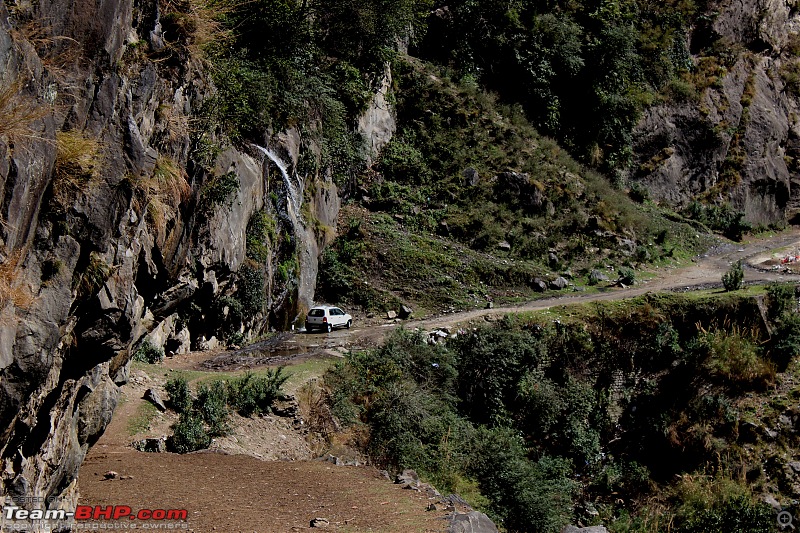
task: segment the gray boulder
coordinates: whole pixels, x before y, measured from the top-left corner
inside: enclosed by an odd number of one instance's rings
[[[419,482],[419,477],[415,470],[411,469],[407,469],[396,475],[395,482],[397,484],[407,485],[408,484],[414,484]]]
[[[559,277],[549,283],[550,289],[555,290],[562,290],[566,288],[569,284],[567,280],[563,277]]]
[[[470,167],[463,171],[464,182],[465,186],[475,186],[479,184],[480,178],[478,171],[475,169]]]
[[[595,269],[590,272],[589,279],[589,284],[594,285],[601,282],[606,282],[610,280],[605,274],[598,270]]]
[[[548,286],[546,282],[539,278],[535,278],[531,284],[531,287],[537,292],[545,292],[548,288]]]
[[[147,389],[143,397],[146,400],[153,404],[159,411],[164,412],[166,411],[166,407],[158,392],[151,388]]]
[[[498,530],[494,523],[484,514],[477,511],[472,511],[468,513],[454,513],[447,531],[449,533],[498,533]]]

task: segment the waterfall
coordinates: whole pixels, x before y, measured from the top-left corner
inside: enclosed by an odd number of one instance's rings
[[[286,191],[286,207],[283,219],[291,225],[291,230],[295,238],[295,252],[298,261],[299,269],[297,273],[297,302],[299,306],[296,310],[309,307],[313,304],[313,299],[318,269],[318,259],[319,251],[315,235],[308,222],[303,220],[300,210],[303,204],[304,184],[304,179],[295,172],[293,180],[286,164],[273,150],[252,143],[251,147],[263,154],[262,165],[266,163],[267,158],[279,169]],[[288,285],[284,291],[283,297],[287,295],[286,291],[291,290]]]
[[[268,158],[277,166],[280,171],[287,190],[287,200],[294,216],[301,220],[303,219],[299,209],[302,207],[304,183],[298,176],[296,186],[291,179],[286,164],[270,149],[254,144],[252,146],[263,154]]]

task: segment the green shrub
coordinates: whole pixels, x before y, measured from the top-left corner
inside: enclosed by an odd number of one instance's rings
[[[201,415],[189,411],[181,413],[179,420],[172,428],[174,433],[167,441],[168,448],[175,453],[187,453],[208,448],[211,443],[211,436],[206,432]]]
[[[635,182],[631,184],[629,192],[629,197],[633,200],[638,203],[643,203],[648,200],[650,200],[650,195],[649,191],[645,186],[638,182]]]
[[[276,238],[276,222],[270,213],[265,210],[261,210],[254,213],[249,220],[246,235],[246,253],[248,258],[258,263],[264,264],[269,260],[271,247]]]
[[[249,371],[244,377],[229,382],[229,402],[232,407],[243,416],[248,416],[259,413],[268,413],[272,405],[279,395],[282,386],[290,376],[283,373],[285,367],[280,367],[276,369],[269,369],[264,376],[257,376]]]
[[[145,363],[152,364],[160,362],[164,359],[165,355],[163,348],[154,345],[148,340],[144,340],[139,346],[135,353],[134,352],[133,360]]]
[[[572,498],[578,488],[570,478],[571,466],[567,461],[545,457],[534,462],[527,458],[524,442],[514,431],[506,428],[497,428],[490,430],[480,427],[469,446],[471,458],[468,470],[480,483],[481,491],[492,503],[492,507],[498,514],[505,529],[512,531],[539,531],[545,533],[558,533],[571,521],[573,509]]]
[[[786,313],[795,310],[796,306],[795,286],[791,284],[773,283],[767,287],[768,301],[768,310],[770,318],[774,320],[782,316]]]
[[[223,296],[217,300],[214,307],[214,311],[219,335],[223,338],[228,339],[231,335],[235,335],[239,331],[246,316],[242,302],[236,296]]]
[[[636,280],[636,273],[631,267],[618,267],[617,271],[619,275],[619,282],[627,286],[631,286],[635,284]]]
[[[192,404],[192,399],[188,384],[188,383],[184,377],[170,379],[165,385],[165,390],[168,396],[168,400],[176,412],[182,413],[190,411]]]
[[[240,189],[240,182],[238,176],[235,172],[229,172],[223,175],[212,177],[208,182],[204,184],[200,191],[200,198],[199,202],[201,209],[208,212],[213,210],[218,206],[231,207],[234,199],[233,195]]]
[[[265,276],[262,267],[251,260],[248,260],[243,263],[238,272],[237,279],[237,290],[236,295],[241,305],[241,309],[243,317],[251,317],[256,314],[262,312],[266,301],[265,294]]]
[[[772,335],[769,346],[771,359],[777,364],[779,370],[783,370],[787,367],[791,360],[800,354],[800,314],[787,312],[782,315],[775,330]]]
[[[226,383],[220,380],[216,380],[210,386],[202,383],[198,389],[197,398],[194,403],[194,408],[208,426],[208,434],[213,437],[224,435],[228,433],[230,429],[228,422],[229,416],[228,405],[228,392]]]
[[[776,520],[772,510],[768,505],[756,503],[752,499],[742,496],[727,501],[710,509],[698,510],[687,516],[684,522],[675,529],[676,533],[727,533],[733,531],[752,533],[770,533],[775,531]]]
[[[742,331],[736,327],[732,331],[718,330],[701,334],[701,343],[707,350],[708,358],[705,366],[714,374],[722,377],[734,383],[750,383],[774,377],[775,368],[761,357],[758,347],[749,339],[745,337]]]
[[[732,264],[730,268],[722,277],[722,282],[726,291],[735,291],[741,289],[743,285],[744,274],[741,260],[739,260]]]

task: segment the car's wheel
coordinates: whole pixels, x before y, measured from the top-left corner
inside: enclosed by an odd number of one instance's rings
[[[310,324],[306,322],[305,327],[306,332],[310,332],[309,333],[313,330],[312,329]]]
[[[352,324],[352,320],[348,320],[347,325],[346,323],[346,328],[349,329],[350,329]]]
[[[331,323],[328,323],[327,326],[327,332],[330,333],[332,331],[333,327]]]

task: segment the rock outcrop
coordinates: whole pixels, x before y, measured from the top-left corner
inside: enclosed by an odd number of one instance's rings
[[[164,34],[158,1],[102,0],[86,3],[47,0],[0,4],[0,222],[0,460],[3,502],[13,501],[25,508],[73,509],[77,501],[76,479],[81,461],[109,423],[118,398],[118,386],[127,380],[129,360],[144,341],[167,355],[186,352],[213,337],[252,336],[270,328],[285,329],[312,300],[320,250],[334,237],[339,205],[339,193],[324,168],[300,176],[298,159],[319,157],[320,149],[295,130],[265,135],[264,144],[283,161],[281,169],[250,146],[224,146],[216,153],[208,147],[221,142],[214,129],[198,130],[204,102],[215,94],[202,59],[189,47]]]
[[[719,202],[729,202],[753,223],[771,223],[795,216],[800,210],[800,158],[800,122],[798,116],[800,92],[791,74],[798,69],[797,49],[800,42],[800,14],[785,0],[726,0],[709,5],[709,12],[689,34],[686,45],[695,55],[711,48],[724,51],[702,58],[693,55],[699,93],[685,96],[683,102],[657,105],[646,111],[635,133],[634,147],[635,161],[630,178],[647,186],[654,199],[685,207],[696,196]]]

